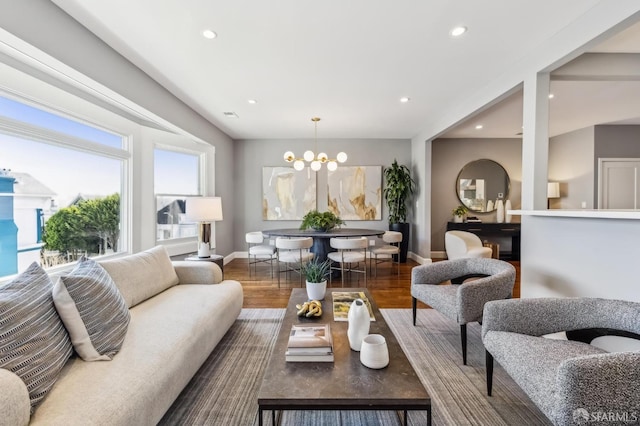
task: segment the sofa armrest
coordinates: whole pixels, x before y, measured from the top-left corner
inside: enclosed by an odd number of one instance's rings
[[[11,425],[28,425],[30,418],[30,403],[29,394],[26,386],[22,380],[15,374],[8,370],[0,368],[0,414],[0,426]]]
[[[629,424],[640,421],[640,367],[640,352],[622,352],[593,355],[569,359],[563,362],[558,369],[556,378],[557,388],[556,396],[558,405],[555,415],[557,424],[562,425],[574,425],[574,415],[579,408],[586,411],[590,416],[607,415],[614,412],[616,416],[626,416]]]
[[[173,261],[172,263],[178,277],[180,284],[216,284],[223,281],[223,275],[219,266],[213,262],[197,261]]]
[[[637,320],[640,316],[640,303],[609,299],[577,297],[579,298],[547,298],[513,299],[489,302],[484,306],[482,336],[491,330],[511,332],[537,336],[570,330],[577,330],[591,328],[609,328],[628,331],[636,334],[640,333],[640,324]]]

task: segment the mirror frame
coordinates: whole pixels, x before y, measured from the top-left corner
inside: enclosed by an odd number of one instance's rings
[[[493,160],[485,158],[471,161],[464,165],[457,175],[455,183],[455,189],[456,197],[460,203],[462,205],[466,206],[470,213],[471,212],[481,214],[489,214],[495,211],[495,208],[491,210],[485,211],[481,210],[473,209],[466,205],[462,200],[460,196],[460,180],[463,173],[465,169],[475,163],[484,162],[490,162],[497,166],[501,169],[504,174],[506,182],[506,187],[502,199],[506,201],[509,197],[510,187],[510,179],[509,175],[504,167],[499,163]]]

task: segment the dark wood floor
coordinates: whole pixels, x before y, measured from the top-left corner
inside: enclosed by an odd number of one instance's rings
[[[281,275],[281,285],[279,289],[277,277],[271,278],[269,264],[259,264],[257,274],[252,273],[250,278],[246,259],[235,259],[224,266],[224,279],[233,279],[238,281],[242,284],[244,292],[244,308],[285,308],[289,299],[291,289],[300,286],[299,277],[295,274],[291,274],[288,282],[285,277],[285,273]],[[377,278],[368,273],[367,286],[380,308],[411,308],[410,286],[411,278],[411,269],[418,264],[410,259],[405,263],[401,264],[400,277],[397,276],[396,267],[388,262],[379,264]],[[516,268],[517,273],[514,291],[514,297],[520,297],[520,262],[511,262]],[[353,274],[353,282],[345,282],[345,287],[364,287],[363,277],[359,274],[359,281],[355,281],[358,274]],[[333,287],[340,287],[340,280],[333,281]],[[419,303],[419,308],[427,306]]]

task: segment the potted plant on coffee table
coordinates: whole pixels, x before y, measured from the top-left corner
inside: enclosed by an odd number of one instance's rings
[[[331,260],[321,261],[314,259],[302,265],[301,269],[301,273],[305,276],[307,293],[309,300],[320,300],[324,299],[326,290],[327,278],[330,272]]]
[[[386,183],[383,193],[387,203],[388,209],[389,230],[401,232],[403,236],[402,242],[400,244],[400,262],[406,262],[408,247],[410,224],[406,222],[407,216],[407,204],[408,198],[414,193],[416,186],[415,182],[411,177],[410,171],[408,167],[404,165],[399,165],[395,159],[390,167],[384,169],[384,175]]]

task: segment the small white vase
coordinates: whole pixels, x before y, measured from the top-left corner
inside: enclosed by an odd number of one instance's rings
[[[505,218],[505,212],[504,205],[502,199],[498,199],[495,204],[496,208],[496,222],[501,223],[503,223]]]
[[[347,333],[351,349],[355,351],[361,351],[362,340],[369,334],[370,322],[370,318],[368,308],[362,299],[357,299],[352,302],[347,316],[348,320],[348,328]]]
[[[511,223],[512,217],[512,215],[507,212],[513,208],[509,199],[507,199],[504,206],[505,214],[505,222],[507,223]]]
[[[453,222],[456,223],[462,223],[463,221],[463,216],[454,215],[453,218]]]
[[[327,281],[325,280],[319,283],[306,282],[306,287],[307,293],[309,300],[323,300],[325,296],[326,291],[326,287]]]
[[[371,369],[380,369],[386,367],[389,363],[389,354],[386,340],[383,335],[375,334],[370,334],[363,338],[360,355],[360,360],[362,364]]]
[[[488,200],[487,202],[486,211],[488,212],[492,212],[494,209],[494,205],[492,200]]]

